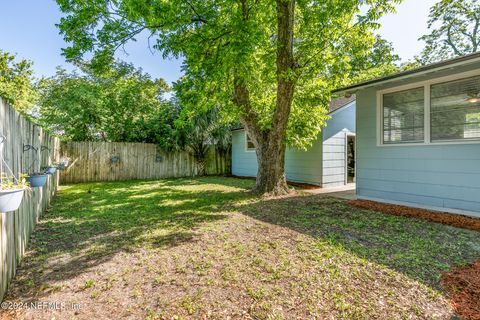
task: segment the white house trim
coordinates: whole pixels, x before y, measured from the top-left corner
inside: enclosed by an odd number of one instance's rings
[[[475,57],[466,56],[458,58],[450,59],[453,60],[462,60],[457,62],[451,61],[449,60],[434,64],[430,66],[422,67],[417,71],[414,70],[402,72],[397,75],[389,76],[368,81],[349,87],[345,88],[341,88],[332,92],[339,94],[354,94],[358,91],[364,89],[399,81],[411,78],[429,75],[446,70],[453,69],[457,67],[464,66],[475,63],[480,62],[480,58],[477,53],[475,53],[470,55]],[[440,65],[435,67],[435,64],[440,64]],[[426,70],[422,69],[426,68]]]

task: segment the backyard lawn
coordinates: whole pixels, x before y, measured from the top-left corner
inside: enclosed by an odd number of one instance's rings
[[[407,319],[411,318],[450,319],[453,312],[440,283],[441,274],[453,266],[464,265],[480,257],[480,233],[415,219],[388,215],[348,206],[345,201],[322,195],[297,194],[279,199],[259,199],[247,191],[253,181],[212,177],[208,178],[83,184],[62,186],[53,206],[43,217],[32,236],[29,248],[5,299],[7,303],[37,301],[63,303],[61,310],[51,311],[29,309],[6,312],[2,316],[23,319],[122,319],[244,318],[249,319],[326,319],[349,318]]]

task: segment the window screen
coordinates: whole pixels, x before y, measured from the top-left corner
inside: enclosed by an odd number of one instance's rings
[[[431,141],[441,141],[471,139],[476,139],[480,138],[480,77],[476,77],[438,84],[431,86]]]
[[[247,150],[255,150],[255,147],[252,141],[248,135],[247,133],[246,135],[246,146]]]
[[[386,144],[424,142],[424,88],[422,87],[383,95],[383,143]]]

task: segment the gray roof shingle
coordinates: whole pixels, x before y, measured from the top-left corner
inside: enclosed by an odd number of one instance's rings
[[[329,111],[330,113],[335,111],[349,104],[354,101],[355,101],[356,97],[355,95],[351,95],[350,97],[344,97],[334,98],[332,99],[329,107]]]

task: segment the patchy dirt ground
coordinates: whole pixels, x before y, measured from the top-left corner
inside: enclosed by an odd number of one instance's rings
[[[194,180],[184,179],[159,181],[85,184],[63,187],[50,212],[43,217],[32,238],[29,249],[5,300],[8,307],[28,303],[58,303],[59,310],[42,304],[35,310],[29,306],[15,310],[3,310],[2,319],[168,319],[352,319],[450,319],[454,312],[440,283],[441,274],[455,266],[469,264],[480,257],[480,233],[415,219],[382,214],[349,206],[345,201],[323,196],[297,195],[280,199],[260,199],[247,192],[252,181],[221,178],[206,178]]]

